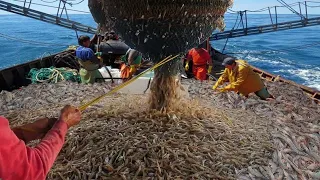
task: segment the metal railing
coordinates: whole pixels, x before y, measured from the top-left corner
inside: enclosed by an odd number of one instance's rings
[[[29,2],[30,3],[26,3],[27,0],[25,0],[24,6],[21,6],[10,3],[0,0],[0,10],[2,10],[13,13],[21,15],[53,24],[61,26],[67,28],[87,33],[94,34],[96,33],[97,29],[86,25],[84,25],[75,21],[69,20],[69,18],[68,14],[66,14],[68,19],[62,18],[62,14],[64,8],[66,12],[66,7],[64,6],[61,11],[60,17],[59,14],[59,8],[56,16],[38,11],[36,10],[30,9],[30,5],[32,0],[28,0]],[[28,6],[27,8],[27,4],[29,4]],[[63,2],[63,0],[60,1]]]
[[[253,11],[251,10],[237,11],[229,10],[228,14],[237,14],[238,16],[235,23],[234,27],[230,30],[219,33],[214,34],[208,39],[211,41],[233,38],[244,36],[254,35],[259,34],[272,32],[286,30],[290,29],[301,28],[311,26],[320,25],[320,15],[317,17],[310,18],[308,11],[309,8],[313,8],[320,7],[320,4],[320,2],[311,1],[295,2],[297,3],[288,4],[278,1],[284,6],[278,6],[268,7]],[[251,21],[248,18],[248,13],[258,13],[260,12],[268,12],[270,19],[271,24],[249,27],[248,23]],[[281,8],[287,8],[295,14],[299,16],[300,20],[293,21],[279,22],[279,16],[278,9]],[[307,3],[315,3],[319,4],[315,6]],[[297,10],[293,8],[295,6]],[[238,21],[240,15],[240,19],[238,23]]]

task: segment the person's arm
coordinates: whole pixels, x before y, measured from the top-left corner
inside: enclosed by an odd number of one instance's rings
[[[94,56],[89,60],[92,62],[96,64],[100,64],[102,62],[95,56]]]
[[[135,61],[135,57],[136,59],[139,54],[139,52],[133,49],[129,51],[131,52],[128,53],[128,63],[130,66],[133,65],[134,59]]]
[[[191,49],[188,53],[186,58],[185,71],[188,71],[189,69],[189,62],[193,60],[193,59],[191,51],[192,51]]]
[[[85,57],[91,61],[91,62],[96,64],[100,64],[101,62],[97,57],[94,52],[90,49],[87,51],[87,55],[86,56],[88,57]]]
[[[35,121],[35,122],[24,124],[24,125],[12,128],[12,130],[19,139],[23,140],[26,144],[30,141],[40,139],[42,139],[53,126],[58,119],[56,118],[42,118]]]
[[[228,80],[228,73],[226,68],[223,73],[219,78],[218,80],[213,87],[213,90],[217,89],[217,87],[218,87]]]
[[[101,38],[99,36],[101,35],[94,34],[94,35],[90,40],[90,44],[97,44],[98,40],[98,38]]]
[[[193,60],[192,52],[191,51],[193,50],[191,50],[187,53],[186,58],[186,63],[190,63],[188,62]]]
[[[0,117],[0,179],[45,179],[47,174],[52,166],[57,156],[63,145],[65,138],[66,133],[68,128],[79,123],[80,122],[81,114],[79,110],[70,106],[66,106],[61,110],[61,114],[59,120],[54,124],[53,128],[49,131],[38,145],[34,148],[27,147],[23,141],[18,139],[14,132],[10,129],[7,118]]]
[[[211,74],[213,66],[213,62],[211,56],[209,55],[208,59],[208,63],[209,67],[208,68],[208,74]]]
[[[57,121],[53,127],[46,135],[39,145],[34,148],[31,148],[25,145],[23,141],[18,139],[14,132],[10,128],[7,120],[3,118],[0,118],[1,123],[0,150],[0,178],[5,179],[45,179],[47,174],[52,166],[54,161],[56,158],[63,145],[65,136],[67,131],[67,124],[61,120]]]
[[[246,66],[241,68],[239,66],[239,70],[238,74],[239,73],[236,81],[231,83],[225,87],[223,88],[225,92],[226,91],[238,91],[240,86],[241,86],[246,79],[248,75],[250,69],[251,68]]]

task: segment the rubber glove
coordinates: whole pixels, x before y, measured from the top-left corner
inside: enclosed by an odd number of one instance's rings
[[[208,70],[208,74],[211,74],[213,66],[209,66],[207,72]]]
[[[101,56],[102,54],[102,52],[96,52],[95,55],[97,56]]]
[[[135,65],[131,65],[130,68],[130,72],[129,70],[130,74],[130,78],[134,73],[135,75],[136,69]]]
[[[217,88],[216,90],[220,92],[222,92],[220,93],[227,91],[223,88]]]
[[[212,88],[214,90],[216,90],[218,86],[216,83]]]
[[[186,62],[185,69],[185,71],[188,71],[189,69],[189,62]]]

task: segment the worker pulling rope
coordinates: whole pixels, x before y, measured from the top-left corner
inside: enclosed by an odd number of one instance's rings
[[[41,83],[45,82],[50,83],[56,83],[62,81],[67,81],[80,82],[80,75],[79,75],[77,70],[73,69],[63,68],[59,68],[52,67],[48,68],[35,69],[37,68],[32,68],[28,74],[28,78],[30,78],[33,84],[34,83]]]

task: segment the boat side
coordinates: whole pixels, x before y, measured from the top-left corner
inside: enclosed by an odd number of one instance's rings
[[[26,86],[30,84],[31,84],[31,80],[26,79],[27,75],[32,68],[47,68],[54,65],[54,58],[55,56],[65,52],[66,51],[63,51],[58,53],[48,56],[31,61],[11,67],[4,69],[0,70],[0,91],[3,90],[11,91],[12,90],[17,89],[22,86]]]
[[[317,103],[320,104],[320,91],[317,90],[300,84],[298,84],[294,82],[283,78],[278,75],[275,75],[267,72],[256,67],[252,66],[251,66],[255,72],[259,74],[261,78],[265,79],[268,81],[272,81],[272,82],[276,81],[283,82],[294,85],[295,86],[300,88],[301,89]]]

